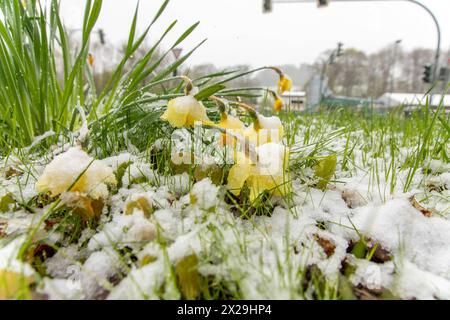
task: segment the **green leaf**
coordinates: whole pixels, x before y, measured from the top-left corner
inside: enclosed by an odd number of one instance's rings
[[[336,155],[330,155],[318,161],[317,165],[314,168],[316,177],[319,178],[319,182],[317,184],[317,188],[324,190],[329,182],[333,176],[335,172],[337,163],[337,159]]]
[[[227,86],[220,84],[214,84],[212,85],[207,87],[198,92],[194,97],[198,100],[202,100],[207,98],[219,91],[225,88]]]

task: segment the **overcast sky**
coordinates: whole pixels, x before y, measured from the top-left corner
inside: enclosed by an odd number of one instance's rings
[[[167,48],[190,24],[200,21],[200,25],[194,33],[181,45],[185,51],[207,37],[207,40],[189,60],[189,64],[213,63],[219,66],[242,64],[261,65],[272,64],[276,65],[292,63],[313,62],[320,52],[335,46],[338,41],[342,41],[345,47],[353,47],[372,52],[401,38],[403,48],[425,47],[436,48],[436,30],[431,18],[420,6],[404,1],[351,3],[353,2],[332,2],[328,7],[319,9],[313,3],[274,4],[273,11],[267,15],[262,12],[262,0],[172,0],[157,24],[150,33],[149,41],[155,40],[174,19],[179,21],[165,44]],[[96,27],[105,29],[107,41],[119,43],[126,39],[137,0],[104,0],[103,9]],[[448,52],[450,45],[450,0],[420,0],[434,12],[441,26],[442,51]],[[80,26],[84,1],[76,0],[62,0],[62,9],[64,20],[71,27],[76,28]],[[140,0],[139,30],[143,30],[159,8],[163,0]]]

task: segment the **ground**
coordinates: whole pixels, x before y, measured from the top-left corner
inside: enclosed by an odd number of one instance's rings
[[[433,112],[413,116],[364,114],[337,111],[314,114],[287,112],[281,115],[286,132],[283,142],[291,151],[288,172],[292,186],[290,194],[281,196],[267,191],[251,204],[244,188],[240,196],[232,195],[218,176],[225,177],[230,167],[215,166],[213,155],[207,164],[183,167],[170,165],[170,138],[160,137],[143,150],[129,148],[101,158],[95,150],[84,151],[78,143],[60,140],[49,148],[35,149],[46,137],[27,150],[18,150],[1,159],[0,270],[17,286],[0,294],[23,298],[52,299],[176,299],[181,298],[214,299],[220,298],[263,299],[450,299],[450,236],[449,205],[450,165],[447,158],[449,134],[445,117],[435,117]],[[36,183],[56,156],[69,155],[52,168],[54,183],[71,168],[76,177],[76,167],[95,158],[95,169],[90,168],[84,173],[90,180],[101,179],[92,187],[99,198],[84,198],[82,186],[77,182],[78,194],[54,196],[49,192],[37,192]],[[317,168],[319,161],[329,155],[336,155],[336,170],[325,184],[318,183]],[[178,134],[189,137],[192,132],[182,128]],[[104,177],[97,172],[111,172],[114,179]]]

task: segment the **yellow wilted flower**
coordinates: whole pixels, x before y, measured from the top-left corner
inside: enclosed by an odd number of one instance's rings
[[[231,169],[228,176],[228,183],[227,187],[235,196],[239,195],[246,182],[250,192],[250,200],[252,201],[265,191],[270,191],[275,195],[286,195],[290,190],[290,186],[286,172],[289,159],[289,149],[277,143],[267,143],[256,148],[258,159],[255,164],[246,156],[242,153],[238,154],[237,162]]]
[[[94,62],[94,56],[90,53],[89,52],[87,59],[90,66],[92,67]]]
[[[169,122],[171,126],[176,128],[189,127],[193,127],[197,121],[207,124],[213,124],[209,119],[206,113],[206,110],[202,103],[198,101],[191,95],[188,95],[179,97],[173,99],[168,102],[167,109],[161,117],[161,119]]]
[[[274,108],[273,106],[275,112],[279,112],[282,108],[284,104],[282,99],[277,95],[275,99],[274,106]]]
[[[271,142],[277,143],[281,141],[284,135],[284,128],[279,118],[275,116],[267,117],[257,114],[256,121],[244,130],[244,135],[248,140],[256,145],[260,145]]]
[[[278,83],[278,93],[281,94],[287,91],[291,90],[292,86],[292,81],[290,77],[283,73],[281,73],[280,76]]]
[[[65,152],[55,157],[45,168],[43,173],[38,180],[36,184],[36,188],[38,192],[50,192],[53,197],[67,191],[71,187],[70,192],[78,192],[86,194],[93,199],[103,198],[105,199],[108,195],[107,185],[116,185],[116,180],[112,168],[108,166],[99,160],[95,160],[78,147],[72,147]],[[72,187],[72,184],[76,182]]]

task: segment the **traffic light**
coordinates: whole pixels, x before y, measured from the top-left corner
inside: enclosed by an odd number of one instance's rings
[[[432,65],[430,64],[424,66],[424,70],[422,79],[424,83],[431,83],[432,81]]]
[[[343,43],[339,42],[338,43],[337,51],[336,53],[337,57],[339,57],[343,55]]]
[[[268,13],[272,11],[272,0],[263,0],[263,13]]]
[[[329,2],[329,0],[316,0],[317,6],[318,8],[323,7],[324,7],[328,6]]]

